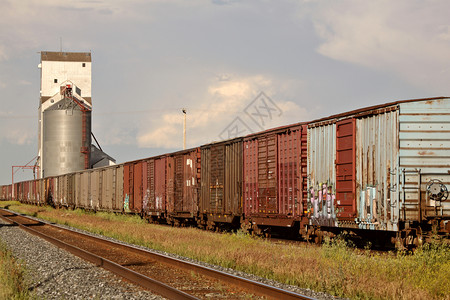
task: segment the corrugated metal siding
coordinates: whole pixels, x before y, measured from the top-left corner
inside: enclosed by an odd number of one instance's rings
[[[112,210],[113,208],[113,203],[115,196],[114,180],[113,182],[114,175],[115,169],[114,167],[112,168],[106,168],[101,170],[102,185],[101,194],[101,209],[104,210]]]
[[[198,208],[199,195],[200,163],[200,149],[198,148],[188,153],[183,156],[184,173],[183,180],[184,185],[183,188],[183,211],[192,213],[193,214],[197,212]]]
[[[53,201],[53,178],[51,177],[50,177],[43,179],[45,180],[44,187],[45,192],[44,201],[46,203],[50,201]]]
[[[75,207],[75,174],[73,173],[67,175],[68,184],[67,199],[67,204],[71,207]]]
[[[442,181],[450,190],[450,99],[435,99],[437,100],[419,101],[400,104],[400,114],[399,118],[400,124],[400,186],[399,195],[402,204],[400,217],[404,220],[422,220],[432,216],[450,216],[450,200],[443,202],[430,200],[425,189],[427,184],[432,178]]]
[[[33,181],[30,181],[30,192],[29,201],[33,203],[36,203],[36,192],[37,192],[36,188],[37,182],[35,180],[31,180]]]
[[[175,160],[173,156],[169,156],[168,158],[167,156],[167,210],[170,214],[174,212],[175,196]]]
[[[203,213],[224,213],[224,196],[225,174],[225,144],[216,144],[203,148],[202,149],[202,170],[201,168],[202,176],[201,175],[202,181],[201,188],[202,194],[200,208]]]
[[[336,124],[332,123],[315,127],[308,127],[308,175],[309,179],[308,184],[308,211],[311,213],[310,222],[314,225],[337,226],[336,217],[336,213],[334,210],[335,205],[336,181],[336,170],[335,166],[336,154]]]
[[[60,203],[60,178],[58,177],[53,177],[52,186],[52,191],[51,189],[53,202],[55,205],[59,205]],[[20,189],[18,194],[17,195],[19,196],[19,200],[20,202],[22,195],[21,197]]]
[[[356,199],[359,223],[359,227],[363,229],[392,230],[397,230],[398,214],[398,205],[396,189],[398,185],[398,110],[381,114],[373,115],[357,119],[356,122]]]
[[[175,172],[174,177],[175,178],[174,185],[174,211],[177,212],[182,212],[184,211],[184,207],[183,203],[185,202],[184,195],[184,185],[185,187],[184,178],[184,157],[181,155],[179,155],[174,158],[175,165],[174,172]]]
[[[225,150],[225,206],[224,204],[225,212],[234,215],[240,215],[242,210],[241,196],[242,184],[242,164],[243,144],[242,140],[240,140],[226,145]]]
[[[2,185],[1,188],[1,200],[7,200],[7,185]]]
[[[134,163],[134,177],[133,184],[134,182],[134,187],[133,191],[134,191],[133,201],[130,201],[130,210],[137,213],[140,213],[142,209],[143,191],[143,182],[144,170],[143,168],[146,163],[145,161],[140,161],[136,163]]]
[[[90,186],[90,172],[87,171],[80,173],[81,177],[81,181],[80,179],[81,187],[81,206],[85,208],[89,208],[90,206],[91,201]]]
[[[210,190],[209,196],[209,200],[211,212],[215,213],[224,211],[224,197],[225,171],[224,167],[225,155],[225,145],[214,145],[211,147],[210,176],[209,188]]]
[[[247,215],[258,212],[258,141],[259,140],[255,139],[244,141],[244,170],[243,168],[244,176],[244,214]]]
[[[115,168],[114,177],[115,195],[116,193],[115,200],[113,205],[113,209],[117,211],[123,211],[124,205],[123,198],[124,200],[124,165],[122,164],[116,167]]]
[[[134,187],[134,182],[133,184],[134,176],[134,165],[131,163],[126,163],[124,166],[124,190],[123,194],[124,198],[123,203],[123,210],[126,212],[130,212],[130,209],[133,201],[134,193],[133,189]]]
[[[192,215],[197,212],[198,208],[200,169],[200,149],[197,148],[186,152],[177,153],[167,158],[168,197],[168,212],[175,215],[178,214],[187,214]]]
[[[200,211],[204,213],[210,213],[226,215],[239,215],[241,211],[241,199],[240,195],[242,180],[242,140],[226,142],[203,146],[201,150],[202,165],[201,172],[201,188]]]
[[[263,223],[270,219],[275,220],[274,216],[279,216],[277,226],[291,225],[290,221],[284,222],[290,218],[303,216],[303,210],[306,206],[307,186],[307,126],[295,124],[267,132],[260,133],[247,137],[244,142],[244,169],[243,173],[244,177],[243,205],[245,214],[260,218],[257,222]]]
[[[297,216],[302,214],[301,196],[302,192],[301,187],[302,187],[303,177],[301,171],[302,156],[301,149],[301,145],[302,131],[300,126],[294,130],[278,135],[278,145],[277,149],[278,153],[277,157],[278,157],[278,207],[279,209],[277,213],[292,216]]]
[[[142,210],[147,213],[150,209],[151,207],[151,203],[154,203],[155,191],[155,163],[154,159],[149,159],[144,166],[143,175],[143,187],[144,193],[142,205]]]
[[[153,207],[154,211],[162,213],[166,211],[166,157],[155,159],[155,192],[154,203],[150,206]]]
[[[29,200],[29,181],[24,181],[26,182],[22,182],[23,188],[23,199],[21,199],[25,202],[28,202]]]
[[[74,186],[75,196],[75,203],[76,207],[81,207],[81,173],[78,172],[74,174],[74,182],[75,188]]]
[[[94,171],[90,171],[90,199],[89,208],[98,210],[100,207],[100,193],[101,189],[100,184],[100,171],[98,170],[92,170]]]
[[[261,213],[277,213],[278,209],[277,194],[277,136],[274,134],[258,138],[258,205],[259,203],[258,212]]]
[[[199,208],[201,213],[206,213],[211,211],[210,202],[210,194],[211,170],[210,172],[211,166],[211,146],[203,147],[201,149],[201,193]]]
[[[57,198],[57,202],[59,205],[63,205],[63,197],[64,193],[63,189],[64,189],[63,181],[63,177],[61,176],[55,176],[54,179],[55,194]]]
[[[45,194],[46,188],[46,180],[41,178],[39,181],[39,190],[38,199],[38,203],[45,203],[46,199],[46,192]]]

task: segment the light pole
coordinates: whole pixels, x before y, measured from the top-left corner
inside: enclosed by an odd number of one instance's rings
[[[183,148],[185,151],[186,147],[186,114],[187,116],[186,110],[184,107],[182,110],[183,115],[184,113],[184,117],[183,134]]]

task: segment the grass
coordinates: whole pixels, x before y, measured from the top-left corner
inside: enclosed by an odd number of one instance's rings
[[[0,241],[0,299],[32,299],[33,297],[31,293],[28,289],[25,279],[25,269],[22,264],[15,259],[4,243]]]
[[[217,234],[193,228],[175,228],[150,224],[136,216],[118,215],[107,213],[92,213],[79,210],[57,210],[46,207],[39,207],[9,203],[10,209],[59,223],[83,229],[115,238],[127,242],[188,257],[205,262],[239,270],[277,281],[353,299],[450,299],[450,249],[448,244],[437,242],[423,246],[412,255],[405,253],[378,254],[368,251],[355,250],[342,239],[336,239],[332,242],[328,241],[321,247],[310,245],[275,244],[260,238],[255,238],[240,232],[233,234]]]

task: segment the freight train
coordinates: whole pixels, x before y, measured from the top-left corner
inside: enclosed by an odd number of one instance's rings
[[[320,243],[325,236],[331,237],[344,231],[373,241],[378,244],[394,243],[404,247],[418,245],[432,235],[450,236],[450,202],[448,192],[450,181],[450,97],[398,101],[356,110],[308,122],[294,124],[189,149],[102,168],[84,170],[73,173],[1,186],[1,199],[13,199],[24,203],[43,204],[49,203],[59,206],[140,214],[151,222],[166,223],[178,226],[192,225],[211,230],[226,228],[243,230],[266,236],[276,233],[295,235]]]

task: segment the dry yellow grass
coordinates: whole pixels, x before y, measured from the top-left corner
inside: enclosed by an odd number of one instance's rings
[[[61,210],[23,205],[13,205],[10,209],[49,220],[113,237],[125,241],[215,264],[240,270],[274,280],[336,295],[357,299],[450,299],[450,252],[448,246],[436,244],[418,250],[415,255],[383,255],[357,251],[347,247],[341,239],[321,247],[302,245],[276,244],[240,233],[234,234],[218,234],[191,228],[175,228],[148,224],[138,217],[100,213],[95,214],[79,211]]]
[[[33,299],[33,295],[28,291],[27,286],[25,282],[25,270],[23,266],[13,257],[11,253],[4,244],[0,240],[0,299]]]

